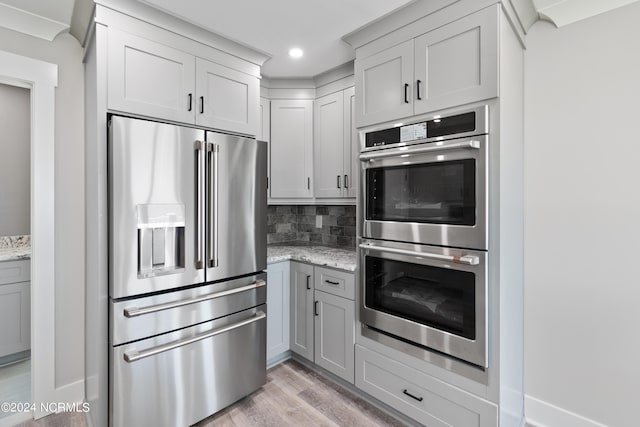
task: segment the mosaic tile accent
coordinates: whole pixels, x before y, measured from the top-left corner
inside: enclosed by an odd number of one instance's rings
[[[285,206],[268,206],[267,215],[267,228],[268,232],[267,239],[268,244],[296,241],[308,242],[317,244],[351,249],[355,249],[356,237],[356,206],[295,206],[287,205]],[[316,215],[322,215],[322,228],[316,228]]]

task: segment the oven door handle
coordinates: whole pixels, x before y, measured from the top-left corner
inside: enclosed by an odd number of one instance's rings
[[[480,149],[480,141],[476,140],[468,140],[460,142],[450,143],[439,145],[431,145],[434,143],[431,143],[424,147],[414,148],[385,150],[369,153],[364,153],[359,156],[361,161],[373,161],[380,158],[397,157],[405,155],[419,154],[424,153],[457,149]]]
[[[185,339],[172,342],[145,350],[141,351],[134,350],[124,353],[124,360],[129,363],[181,347],[218,335],[231,331],[258,321],[267,317],[263,311],[258,311],[255,315],[250,318],[232,324],[227,326],[196,335],[190,338]]]
[[[128,318],[154,313],[161,311],[180,307],[209,300],[231,295],[258,288],[267,285],[264,280],[260,279],[249,285],[218,292],[204,295],[198,297],[145,307],[141,308],[133,307],[124,308],[124,316]]]
[[[479,257],[474,255],[455,256],[438,254],[423,252],[417,252],[408,250],[393,248],[379,246],[368,244],[360,244],[359,247],[365,250],[374,250],[402,255],[447,261],[460,264],[473,265],[479,265]]]

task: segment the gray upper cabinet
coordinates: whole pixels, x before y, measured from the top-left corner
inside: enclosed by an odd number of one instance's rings
[[[417,37],[367,57],[355,60],[355,77],[358,96],[356,112],[356,126],[360,127],[404,118],[498,96],[498,28],[499,6],[495,5],[469,15]]]
[[[343,163],[344,128],[343,123],[344,116],[343,109],[344,100],[342,91],[316,99],[314,107],[314,160],[315,182],[315,196],[323,198],[337,198],[342,197],[344,184]]]
[[[196,92],[198,97],[197,101],[196,124],[202,126],[250,135],[257,135],[259,130],[259,82],[257,78],[197,57],[196,62]]]
[[[290,287],[291,291],[290,302],[290,347],[292,351],[313,362],[314,354],[314,294],[313,277],[314,273],[313,266],[295,262],[291,262],[290,267]]]
[[[313,182],[312,178],[313,164],[313,100],[271,100],[271,147],[270,194],[272,198],[313,198]]]
[[[108,109],[166,120],[191,124],[248,135],[257,135],[259,124],[259,78],[197,57],[191,54],[111,27],[108,33]]]
[[[359,127],[413,115],[413,98],[411,94],[411,85],[413,78],[413,39],[363,59],[355,61],[355,81],[358,98],[356,108],[356,126]]]
[[[346,193],[346,197],[353,198],[357,197],[359,178],[359,170],[360,164],[359,157],[360,149],[357,129],[355,125],[356,109],[355,87],[351,87],[343,91],[344,103],[343,111],[344,115],[344,142],[343,146],[344,152],[344,157],[343,161],[344,167],[344,188]]]
[[[357,138],[357,132],[354,126],[355,102],[355,90],[353,87],[316,99],[314,106],[314,161],[315,183],[315,198],[352,198],[356,196],[357,164],[359,149]]]
[[[499,11],[495,8],[491,7],[453,22],[445,26],[425,34],[415,39],[415,94],[414,114],[421,114],[497,96],[498,92],[497,49],[498,51],[497,23]]]
[[[195,57],[189,54],[158,43],[111,28],[108,33],[108,109],[126,112],[130,112],[151,117],[189,123],[194,122],[195,94]]]

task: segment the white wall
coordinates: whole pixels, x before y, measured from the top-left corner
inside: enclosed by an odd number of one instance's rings
[[[525,383],[527,420],[533,424],[563,427],[603,425],[621,427],[639,425],[638,404],[640,400],[640,280],[637,270],[640,247],[640,18],[640,2],[558,29],[545,22],[536,23],[528,35],[525,63]]]
[[[25,88],[0,84],[0,236],[25,235],[30,234],[30,90]]]
[[[0,28],[0,50],[6,51],[52,63],[58,64],[58,86],[56,90],[55,147],[55,225],[56,229],[55,290],[55,333],[56,337],[55,360],[55,383],[57,388],[79,384],[81,390],[84,377],[84,172],[84,122],[82,49],[76,39],[67,34],[60,35],[52,43],[9,30]]]

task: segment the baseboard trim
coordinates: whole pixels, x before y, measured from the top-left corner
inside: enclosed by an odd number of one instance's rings
[[[291,359],[291,351],[287,351],[285,352],[280,354],[268,360],[267,361],[267,367],[266,365],[267,370],[272,368],[290,359]]]
[[[525,395],[525,405],[526,427],[606,427],[608,426],[587,418],[528,395]]]

